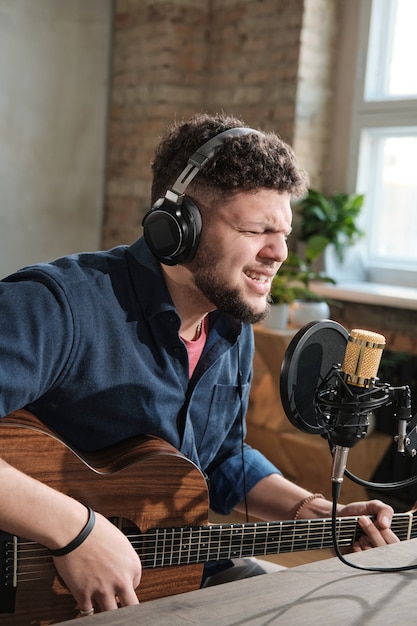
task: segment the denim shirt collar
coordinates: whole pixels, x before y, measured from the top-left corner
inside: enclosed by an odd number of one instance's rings
[[[177,332],[182,322],[175,308],[168,290],[159,261],[154,256],[142,236],[128,248],[128,262],[132,280],[141,307],[144,315],[148,320],[162,313],[169,313],[177,318],[178,322]],[[220,336],[226,339],[233,345],[242,331],[242,324],[237,320],[217,310],[210,314],[210,330],[205,349],[205,353]]]

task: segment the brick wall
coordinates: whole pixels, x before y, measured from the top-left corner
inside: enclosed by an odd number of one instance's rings
[[[294,135],[298,67],[303,16],[303,0],[226,1],[214,0],[209,41],[209,90],[206,97],[211,110],[226,110],[242,117],[249,124],[278,132],[287,141],[292,142]]]
[[[328,124],[330,103],[334,38],[337,24],[337,0],[114,0],[113,45],[108,131],[108,155],[105,196],[105,218],[103,228],[103,247],[133,242],[141,231],[141,218],[149,206],[151,173],[150,162],[159,136],[173,119],[180,119],[200,110],[212,112],[224,111],[241,117],[250,125],[277,132],[296,149],[301,164],[309,170],[312,183],[319,187],[323,182],[323,166],[328,143]]]
[[[108,247],[122,243],[129,243],[136,239],[141,229],[140,225],[142,216],[150,206],[150,164],[158,138],[169,123],[176,117],[188,116],[201,108],[204,79],[207,73],[207,46],[209,14],[207,1],[177,0],[171,2],[138,0],[114,0],[113,50],[111,70],[112,80],[109,109],[105,216],[103,236],[103,246]]]
[[[326,158],[329,151],[333,100],[333,78],[337,40],[340,3],[326,0],[312,0],[304,3],[304,17],[301,35],[300,57],[298,69],[297,92],[294,135],[292,144],[299,159],[310,175],[311,186],[325,190],[328,185],[325,175],[327,167]]]
[[[334,301],[331,305],[331,318],[339,322],[347,329],[356,328],[368,328],[385,336],[387,349],[393,352],[401,353],[404,352],[417,356],[417,339],[415,331],[417,314],[415,310],[345,301]]]

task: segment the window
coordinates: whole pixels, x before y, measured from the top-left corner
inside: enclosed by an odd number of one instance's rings
[[[414,58],[417,48],[415,33],[415,21],[417,17],[417,3],[413,0],[374,0],[372,4],[368,43],[367,63],[365,80],[364,97],[366,101],[385,100],[417,96],[417,74],[410,65],[410,61]]]
[[[417,37],[414,30],[417,19],[417,2],[413,0],[362,0],[360,7],[360,19],[362,28],[357,65],[357,80],[352,112],[351,141],[350,157],[352,166],[349,178],[349,186],[366,195],[361,225],[368,235],[361,245],[361,254],[366,270],[366,277],[368,281],[417,287],[417,71],[414,66],[417,55]]]

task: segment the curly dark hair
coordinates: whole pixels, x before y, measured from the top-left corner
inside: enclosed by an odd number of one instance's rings
[[[225,141],[217,150],[214,156],[197,175],[187,190],[211,192],[221,196],[236,191],[254,191],[263,188],[289,192],[293,196],[303,195],[307,187],[307,174],[298,167],[292,148],[274,133],[254,134],[235,137],[226,137]],[[226,130],[237,127],[248,127],[241,119],[220,114],[214,116],[204,113],[200,113],[186,121],[173,124],[162,138],[156,150],[153,165],[152,203],[164,196],[167,190],[172,186],[187,163],[190,156],[209,139]]]

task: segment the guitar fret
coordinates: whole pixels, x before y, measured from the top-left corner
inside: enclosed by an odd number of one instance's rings
[[[215,560],[220,560],[221,554],[221,542],[220,540],[222,527],[221,525],[219,529],[220,533],[218,534],[217,543],[217,551],[215,556]]]
[[[229,541],[228,550],[230,555],[232,554],[233,546],[233,536],[234,538],[233,531],[233,524],[230,532],[229,535]]]
[[[258,534],[259,536],[259,528],[258,524],[255,524],[254,531],[253,540],[251,548],[252,553],[255,553],[256,551],[255,549],[257,541],[256,542],[257,536]]]
[[[302,533],[296,533],[296,526],[294,526],[294,533],[293,548],[293,552],[300,548],[298,547],[301,545],[307,549],[309,543],[310,537],[310,531],[311,527],[310,524],[310,520],[306,520],[307,524],[306,525],[306,530]]]
[[[183,562],[181,558],[181,555],[184,547],[185,547],[185,551],[187,551],[187,546],[184,546],[184,530],[185,529],[181,528],[179,538],[178,560],[178,563],[175,564],[178,565]],[[188,556],[188,560],[183,561],[186,563],[190,563],[189,554]],[[171,566],[172,564],[172,554],[171,556]]]
[[[218,559],[221,560],[227,558],[229,558],[230,553],[228,549],[228,531],[227,533],[221,532],[225,529],[229,530],[227,526],[222,528],[218,538]]]
[[[270,526],[268,523],[267,529],[265,541],[264,546],[263,554],[266,555],[267,553],[266,551],[268,543],[269,543],[269,530]]]
[[[291,550],[289,551],[294,552],[295,550],[295,536],[296,528],[297,528],[296,524],[293,524],[291,539]]]
[[[203,529],[203,533],[201,529],[200,528],[199,537],[199,554],[201,561],[205,562],[209,560],[208,556],[209,554],[209,538],[208,536],[209,534],[206,529]],[[203,536],[203,540],[202,542],[202,538]]]
[[[193,533],[191,528],[186,530],[186,550],[187,554],[186,559],[187,564],[191,563],[198,562],[200,537],[201,537],[201,533],[197,531],[196,533],[198,541],[196,542],[193,541]],[[181,564],[185,561],[181,560]]]
[[[167,557],[169,558],[169,552],[167,555],[167,550],[166,541],[168,529],[163,529],[161,533],[162,540],[161,555],[161,559],[160,564],[164,566],[169,564],[170,563],[166,561]]]
[[[403,538],[408,540],[408,539],[412,538],[412,527],[413,517],[412,513],[409,513],[408,516],[408,524],[405,537]]]

